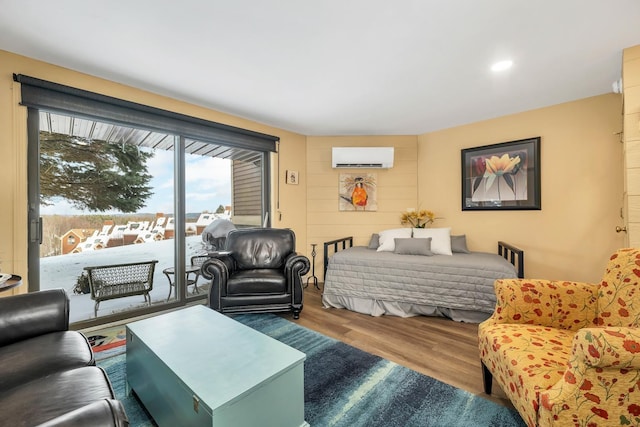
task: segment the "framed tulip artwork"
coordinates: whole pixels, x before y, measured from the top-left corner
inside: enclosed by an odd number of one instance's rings
[[[489,145],[461,150],[462,170],[462,210],[541,210],[540,175],[540,137],[531,138]]]
[[[341,173],[339,179],[339,211],[377,211],[377,191],[376,187],[377,181],[377,175],[373,173],[362,173],[358,174],[346,173]]]

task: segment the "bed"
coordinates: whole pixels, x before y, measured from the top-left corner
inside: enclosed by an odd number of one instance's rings
[[[450,255],[434,254],[430,256],[408,255],[385,251],[381,252],[370,246],[353,246],[353,237],[346,237],[324,243],[325,278],[322,299],[325,308],[343,308],[373,316],[390,315],[405,317],[420,315],[446,317],[456,321],[478,323],[488,318],[494,311],[496,299],[493,286],[495,279],[523,277],[524,251],[504,242],[498,242],[498,254],[472,251],[454,252]]]

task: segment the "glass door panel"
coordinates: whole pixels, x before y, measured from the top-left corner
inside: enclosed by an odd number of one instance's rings
[[[40,111],[40,149],[39,153],[40,189],[40,215],[42,219],[42,243],[40,247],[40,289],[63,288],[67,290],[71,301],[70,318],[72,323],[131,312],[166,303],[170,292],[169,280],[162,271],[173,266],[175,249],[172,225],[174,207],[173,158],[174,136],[167,135]],[[111,293],[114,298],[102,301],[97,308],[90,291],[85,267],[106,266],[154,261],[159,261],[155,266],[149,299],[142,295],[118,296],[131,291],[130,285],[117,285],[103,289],[102,293]],[[116,283],[128,281],[120,277]]]
[[[211,147],[200,143],[202,149],[190,153],[189,147],[195,147],[198,143],[191,140],[186,141],[187,148],[185,156],[185,191],[186,221],[186,254],[187,298],[193,298],[206,297],[211,283],[200,275],[199,267],[206,259],[207,252],[220,249],[224,239],[220,239],[233,225],[231,221],[231,160],[212,156],[206,154]]]

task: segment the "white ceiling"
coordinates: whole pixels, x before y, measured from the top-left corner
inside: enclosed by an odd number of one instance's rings
[[[87,0],[0,0],[0,49],[16,53],[306,135],[363,135],[418,134],[610,92],[613,82],[621,77],[622,49],[640,44],[640,0],[178,0],[112,0],[99,2]],[[510,70],[498,74],[490,71],[491,63],[508,57],[515,63]]]

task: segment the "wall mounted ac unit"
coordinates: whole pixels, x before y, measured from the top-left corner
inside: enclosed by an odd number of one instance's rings
[[[332,168],[389,168],[393,167],[394,155],[394,147],[332,147]]]

